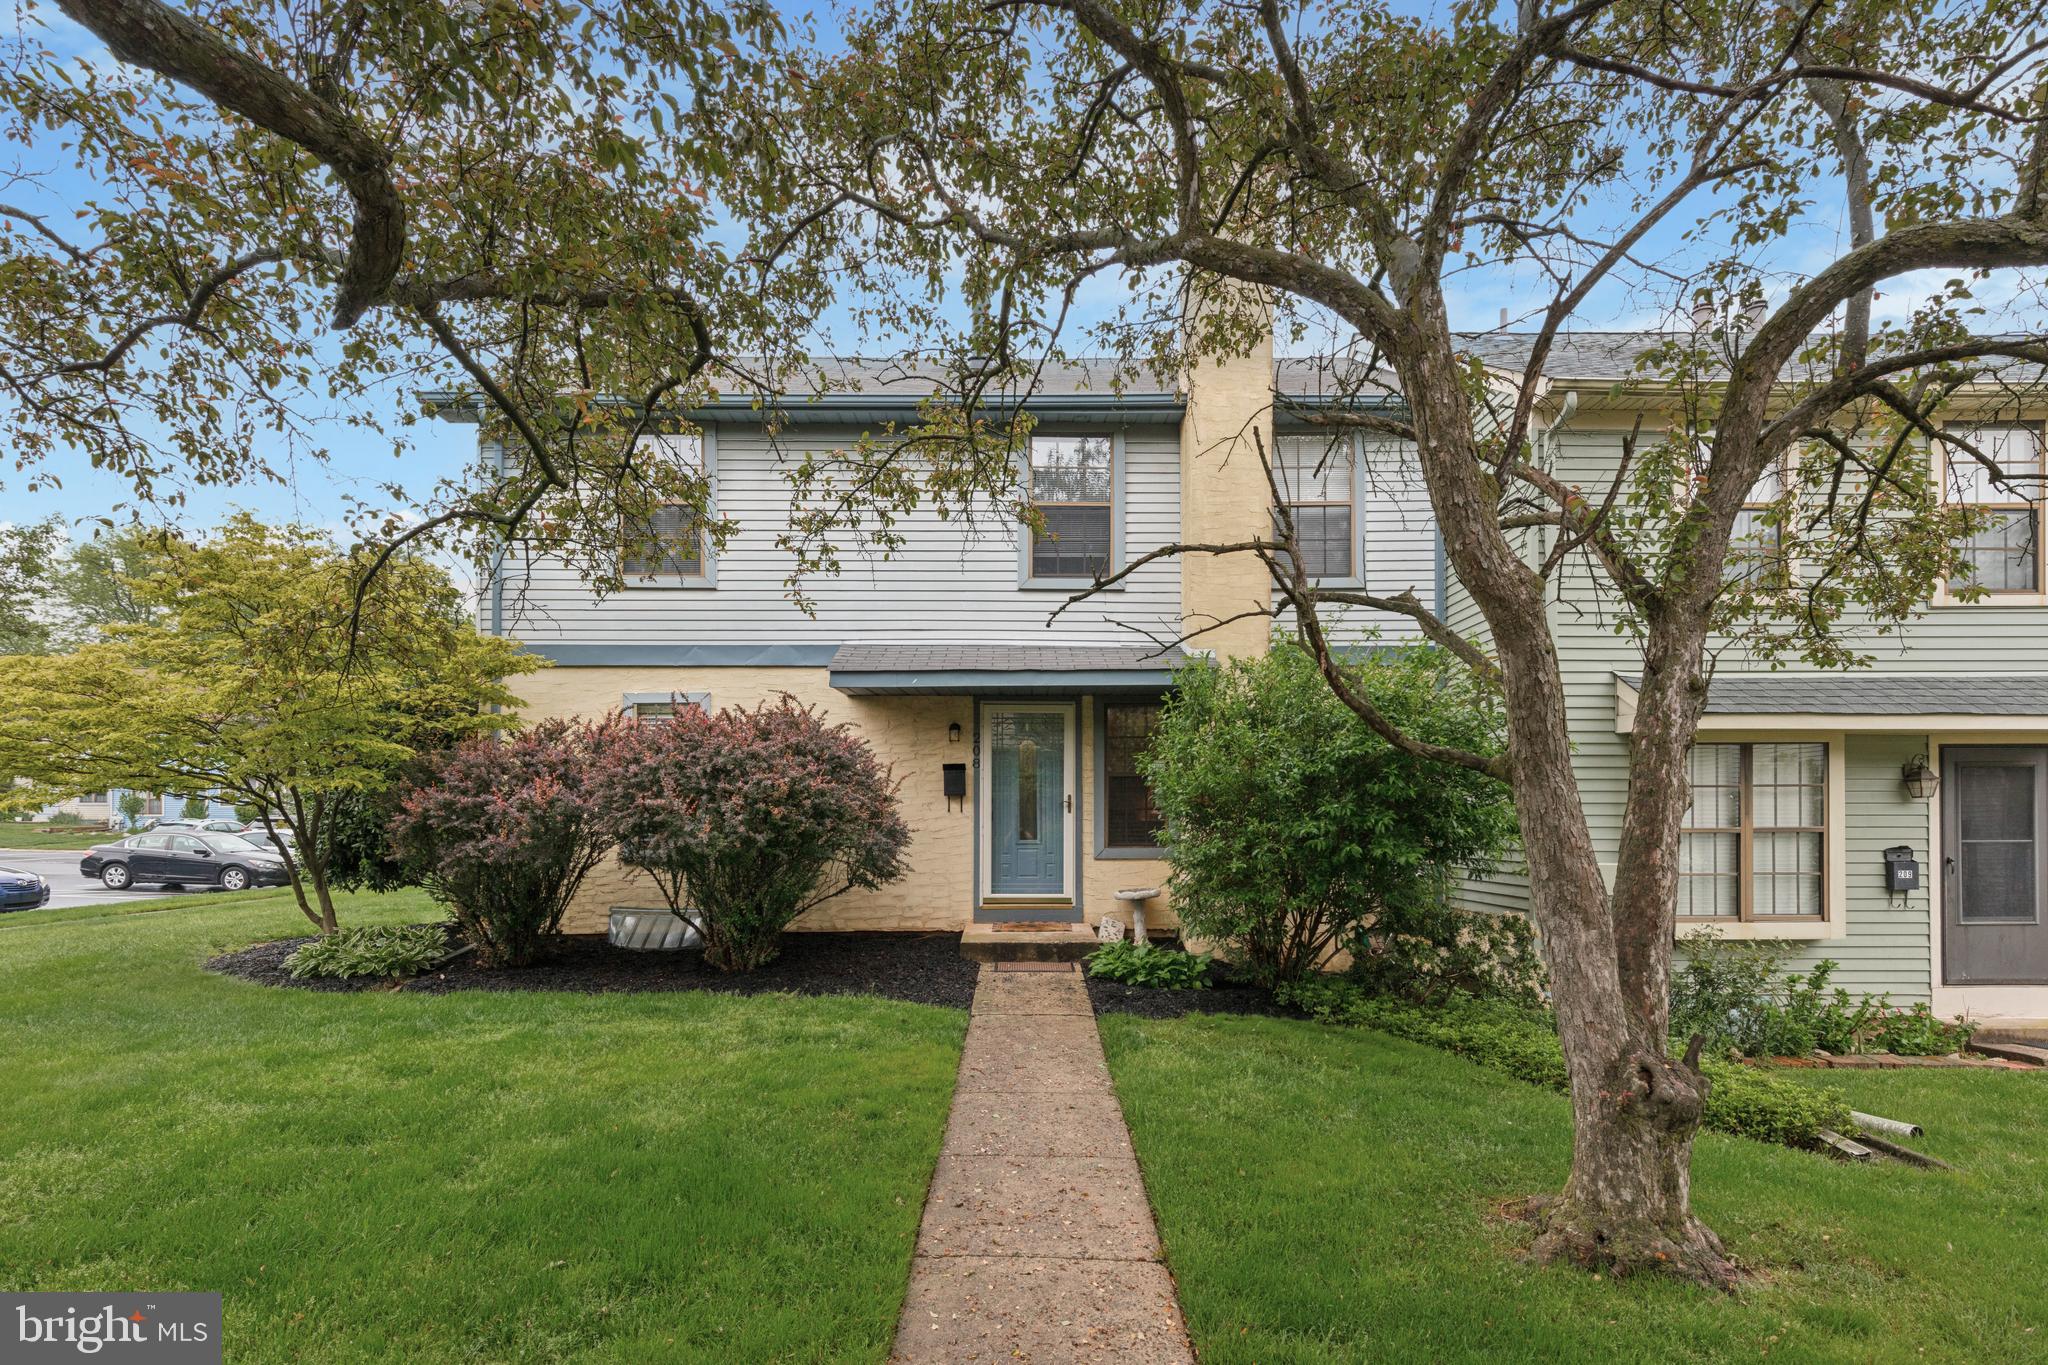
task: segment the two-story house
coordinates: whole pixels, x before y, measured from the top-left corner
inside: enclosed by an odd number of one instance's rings
[[[1938,1014],[2016,1021],[2048,1021],[2048,572],[2040,539],[2048,495],[2043,464],[2048,391],[2004,385],[1959,395],[1953,418],[2026,483],[2015,489],[1992,489],[1978,467],[1933,470],[1947,497],[1991,505],[1990,525],[1966,549],[1984,598],[1967,604],[1944,589],[1922,614],[1889,634],[1851,617],[1843,629],[1871,666],[1843,672],[1769,665],[1722,640],[1690,769],[1695,793],[1682,844],[1679,933],[1711,924],[1724,937],[1796,942],[1795,966],[1836,959],[1838,985],[1931,1005]],[[1611,588],[1583,558],[1563,572],[1549,611],[1566,676],[1579,786],[1597,845],[1616,847],[1628,781],[1629,735],[1641,658],[1631,638],[1615,632]],[[1639,419],[1643,441],[1657,440],[1678,415],[1678,391],[1639,372],[1637,357],[1663,339],[1632,334],[1578,334],[1550,357],[1542,455],[1565,483],[1604,490]],[[1511,875],[1465,885],[1472,906],[1509,911],[1526,905],[1526,885]],[[1527,357],[1525,338],[1474,337],[1475,353],[1516,376]],[[1448,606],[1455,629],[1480,637],[1484,622],[1453,583]],[[1759,486],[1748,541],[1769,536],[1761,512],[1780,489]]]
[[[1275,382],[1313,403],[1316,374],[1261,351],[1146,387],[1113,390],[1106,365],[1079,364],[1045,373],[1024,403],[1035,423],[1022,480],[1045,524],[1039,535],[991,503],[967,518],[918,509],[899,524],[905,544],[887,557],[847,555],[841,572],[807,580],[808,612],[789,593],[790,461],[851,446],[864,433],[915,423],[934,378],[900,366],[847,365],[832,394],[783,403],[771,436],[758,406],[743,398],[690,412],[699,435],[665,438],[675,458],[702,463],[716,512],[740,527],[721,549],[677,516],[656,519],[656,544],[633,547],[625,589],[599,599],[566,565],[509,550],[480,604],[484,628],[515,637],[552,666],[510,681],[529,718],[624,710],[656,720],[679,704],[751,706],[785,693],[855,726],[901,780],[900,800],[913,832],[909,876],[884,889],[842,895],[810,913],[800,929],[965,930],[1007,922],[1083,926],[1128,913],[1115,892],[1164,887],[1156,813],[1136,766],[1182,652],[1180,642],[1227,657],[1267,647],[1271,588],[1259,562],[1244,555],[1164,558],[1050,619],[1076,590],[1167,543],[1236,541],[1271,532],[1271,495],[1258,450],[1274,452],[1310,554],[1326,579],[1436,598],[1441,567],[1424,491],[1394,451],[1275,422]],[[592,876],[566,922],[571,931],[601,930],[610,910],[659,906],[653,890],[616,867]],[[1145,908],[1150,927],[1173,925],[1164,897]]]
[[[623,591],[598,600],[568,568],[511,554],[481,606],[488,629],[517,637],[554,667],[514,680],[531,717],[629,709],[652,718],[683,702],[751,705],[785,692],[857,727],[902,779],[913,872],[898,884],[829,901],[799,927],[963,930],[1018,920],[1086,925],[1120,911],[1116,891],[1163,885],[1155,814],[1135,766],[1185,640],[1226,657],[1266,648],[1272,587],[1249,555],[1160,559],[1049,622],[1054,609],[1094,576],[1171,542],[1228,542],[1270,532],[1272,497],[1255,450],[1269,449],[1319,578],[1439,602],[1455,629],[1483,638],[1483,624],[1445,568],[1411,456],[1390,443],[1308,429],[1287,416],[1317,401],[1318,370],[1260,351],[1144,388],[1111,391],[1102,366],[1054,370],[1026,402],[1037,423],[1023,478],[1048,530],[1037,536],[991,507],[969,520],[912,512],[901,550],[811,581],[812,613],[790,600],[786,461],[843,447],[890,422],[909,423],[934,382],[902,367],[849,368],[850,389],[783,407],[773,439],[747,400],[692,412],[702,435],[678,440],[677,457],[702,461],[717,510],[741,528],[721,551],[682,526]],[[1843,986],[1988,1018],[2048,1020],[2048,576],[2038,538],[2048,504],[2011,496],[1972,553],[1990,597],[1968,605],[1944,595],[1919,620],[1861,642],[1876,664],[1858,672],[1777,671],[1735,655],[1721,657],[1696,753],[1679,927],[1799,943],[1799,962],[1837,958]],[[1581,566],[1565,576],[1551,611],[1566,669],[1581,788],[1596,841],[1613,847],[1626,788],[1635,645],[1613,629],[1607,587]],[[1603,487],[1631,430],[1667,424],[1679,399],[1635,369],[1655,336],[1583,333],[1556,348],[1550,368],[1545,454],[1565,481]],[[1983,412],[1984,437],[2002,442],[2014,467],[2041,469],[2043,409],[2012,410],[2010,399]],[[607,910],[656,904],[649,890],[616,870],[591,879],[568,927],[601,929]],[[1527,890],[1512,873],[1464,885],[1472,908],[1522,910]],[[1525,339],[1493,334],[1470,344],[1505,373],[1519,372]],[[1404,621],[1343,620],[1337,638],[1407,639]],[[1958,473],[1954,497],[1995,496]]]

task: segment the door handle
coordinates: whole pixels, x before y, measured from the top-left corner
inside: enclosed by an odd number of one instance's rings
[[[1064,805],[1066,813],[1072,813],[1073,809],[1073,798],[1071,792],[1064,797]]]

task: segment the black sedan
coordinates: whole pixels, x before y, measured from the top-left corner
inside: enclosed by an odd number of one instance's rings
[[[99,879],[107,888],[118,891],[137,884],[215,886],[235,892],[257,886],[288,885],[289,877],[281,858],[233,834],[144,833],[90,850],[80,864],[82,875]]]
[[[40,908],[49,902],[53,890],[47,880],[32,872],[0,865],[0,912]]]

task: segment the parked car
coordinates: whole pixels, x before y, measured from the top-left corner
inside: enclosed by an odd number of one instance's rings
[[[295,838],[289,830],[279,830],[275,836],[257,826],[240,831],[238,837],[268,852],[276,853],[281,844],[284,849],[295,852],[296,848]]]
[[[47,880],[36,873],[12,867],[0,866],[0,912],[38,908],[48,903],[53,890]]]
[[[80,874],[98,879],[110,889],[119,890],[138,884],[217,886],[234,892],[256,886],[289,884],[285,863],[274,853],[235,835],[157,830],[92,848],[80,863]]]
[[[157,817],[145,820],[138,828],[140,832],[153,832],[197,829],[197,822],[183,817]]]
[[[203,821],[198,824],[198,829],[204,832],[238,834],[244,829],[243,822],[228,818],[217,818]]]

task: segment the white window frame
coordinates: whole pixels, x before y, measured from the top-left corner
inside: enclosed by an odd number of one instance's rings
[[[1080,430],[1066,431],[1055,430],[1035,433],[1033,438],[1066,439],[1107,436],[1111,443],[1110,554],[1104,577],[1120,571],[1125,565],[1124,526],[1126,511],[1127,456],[1125,434],[1121,431]],[[1020,589],[1069,592],[1095,586],[1097,579],[1085,576],[1040,576],[1033,573],[1033,548],[1037,534],[1029,525],[1019,524],[1018,584]],[[1022,486],[1027,499],[1033,501],[1031,452],[1028,447],[1023,453]],[[1122,584],[1110,585],[1110,591],[1121,590]]]
[[[1956,608],[1991,608],[2048,605],[2048,425],[2038,419],[1988,419],[1944,424],[1967,433],[1981,428],[2018,427],[2032,431],[2040,461],[2041,495],[2032,501],[2016,498],[2002,502],[1956,502],[1949,477],[1950,453],[1947,442],[1935,441],[1930,463],[1941,505],[1983,506],[2011,510],[2031,508],[2035,518],[2036,547],[2035,552],[2036,581],[2033,589],[1988,589],[1976,601],[1965,601],[1954,594],[1945,579],[1936,590],[1935,605]],[[1973,458],[1965,455],[1961,458],[1976,464]]]
[[[1351,573],[1339,576],[1311,576],[1310,581],[1314,586],[1347,589],[1363,589],[1366,585],[1366,550],[1364,487],[1366,483],[1364,442],[1356,432],[1343,434],[1339,439],[1348,452],[1351,466],[1349,484],[1351,523],[1350,545]],[[1303,438],[1323,439],[1322,432],[1290,430],[1275,432],[1275,441]],[[1326,506],[1339,504],[1319,503],[1297,503],[1289,498],[1287,506],[1305,505]],[[1284,476],[1276,471],[1276,482],[1280,482],[1282,494],[1287,492]],[[1334,450],[1340,442],[1324,439],[1325,445]],[[1276,510],[1275,536],[1278,531]]]
[[[664,592],[680,590],[715,590],[717,583],[717,556],[711,537],[700,526],[700,572],[695,574],[634,576],[624,575],[624,590],[636,592]],[[658,442],[694,444],[707,490],[704,521],[717,521],[717,458],[715,429],[708,426],[696,434],[680,433],[651,438]],[[622,546],[626,533],[621,527]]]

